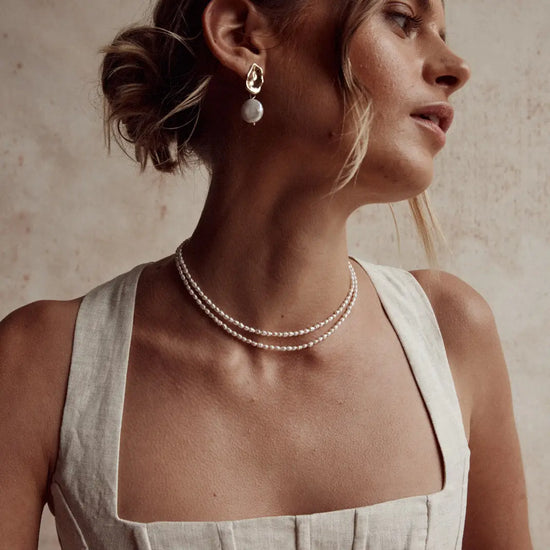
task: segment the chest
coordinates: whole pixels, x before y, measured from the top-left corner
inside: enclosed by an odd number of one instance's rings
[[[444,464],[426,405],[399,341],[388,332],[332,362],[314,365],[291,365],[285,371],[269,363],[253,366],[230,360],[211,365],[185,354],[164,354],[137,339],[132,348],[125,395],[118,467],[118,516],[135,521],[212,521],[339,510],[441,491],[444,479]]]

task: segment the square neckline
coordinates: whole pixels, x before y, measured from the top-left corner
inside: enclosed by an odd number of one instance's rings
[[[377,265],[349,256],[366,274],[377,295],[380,304],[400,344],[428,415],[429,421],[434,434],[438,452],[441,458],[443,485],[439,491],[427,494],[414,495],[355,507],[303,514],[292,514],[254,517],[237,519],[196,521],[179,520],[156,520],[145,522],[131,520],[120,517],[118,509],[119,485],[120,450],[129,361],[135,317],[135,306],[137,291],[142,272],[151,263],[145,263],[134,268],[137,272],[133,281],[131,311],[129,317],[130,326],[126,327],[127,351],[123,365],[120,412],[117,416],[115,439],[114,489],[110,505],[113,511],[114,520],[118,523],[145,528],[178,526],[182,527],[186,525],[209,527],[227,524],[238,524],[270,522],[281,522],[303,518],[330,517],[355,512],[369,511],[398,504],[415,503],[426,505],[428,500],[444,495],[447,491],[449,484],[449,465],[446,446],[442,443],[446,440],[439,431],[438,423],[434,422],[432,407],[424,391],[410,352],[396,325],[395,319],[387,307],[371,274],[370,269],[374,269]],[[403,270],[416,284],[431,307],[429,300],[412,274]]]

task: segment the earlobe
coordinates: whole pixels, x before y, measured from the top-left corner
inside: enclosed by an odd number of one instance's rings
[[[204,39],[213,56],[224,66],[238,74],[240,78],[245,78],[253,62],[265,67],[265,47],[264,40],[268,33],[268,21],[249,0],[210,0],[203,13],[202,20]]]

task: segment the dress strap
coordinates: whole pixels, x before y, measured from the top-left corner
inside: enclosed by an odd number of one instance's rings
[[[86,511],[77,521],[86,523],[91,520],[114,521],[116,515],[116,498],[120,427],[122,420],[128,360],[132,331],[136,290],[139,277],[145,265],[140,265],[128,272],[96,288],[84,297],[79,309],[75,328],[72,357],[60,436],[58,459],[53,481],[71,502],[67,502],[68,507],[75,511]]]
[[[427,497],[429,510],[440,518],[437,522],[431,522],[427,540],[441,540],[442,530],[449,529],[460,534],[457,540],[461,540],[464,524],[470,452],[465,432],[458,398],[440,329],[432,306],[422,287],[410,272],[398,268],[378,265],[358,260],[369,276],[377,292],[382,305],[401,343],[430,417],[443,458],[445,473],[444,489]]]

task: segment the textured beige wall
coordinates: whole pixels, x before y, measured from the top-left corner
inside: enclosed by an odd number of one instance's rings
[[[0,128],[0,317],[19,305],[40,298],[67,298],[82,294],[94,285],[142,261],[168,255],[195,224],[205,192],[204,178],[197,174],[182,181],[149,173],[140,177],[136,168],[118,151],[108,158],[103,147],[100,111],[96,79],[100,46],[110,40],[118,28],[139,18],[148,4],[142,1],[63,2],[59,0],[0,0],[0,105],[2,121]],[[510,369],[517,421],[523,450],[530,503],[531,526],[536,549],[550,548],[550,484],[547,461],[550,445],[550,384],[548,379],[550,311],[547,277],[550,268],[548,131],[550,127],[550,32],[550,3],[537,0],[464,0],[447,2],[450,42],[473,66],[473,81],[456,97],[457,117],[447,148],[440,158],[432,195],[454,255],[444,256],[443,266],[466,280],[484,295],[495,311]],[[389,211],[385,206],[363,209],[350,223],[350,243],[354,253],[368,259],[412,268],[424,263],[404,208],[400,208],[403,253],[399,258]],[[46,513],[40,549],[58,548],[51,520]]]

